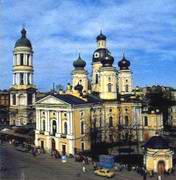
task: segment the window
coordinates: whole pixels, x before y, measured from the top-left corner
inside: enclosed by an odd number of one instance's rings
[[[42,130],[45,131],[45,120],[43,118],[42,125]]]
[[[128,126],[129,123],[128,116],[125,116],[125,126]]]
[[[146,115],[144,118],[144,126],[148,126],[148,117]]]
[[[94,119],[93,127],[95,130],[96,126],[96,119]]]
[[[108,85],[108,92],[112,92],[112,84],[110,82]]]
[[[96,82],[95,82],[97,85],[99,80],[98,79],[98,74],[96,74]]]
[[[53,136],[55,136],[57,127],[56,125],[56,121],[54,120],[52,124],[52,128],[53,132],[52,130]]]
[[[84,143],[82,141],[81,145],[81,149],[83,152],[85,148],[84,147]]]
[[[84,122],[82,120],[81,125],[81,134],[84,134]]]
[[[125,85],[125,91],[128,92],[129,90],[129,86],[127,85]]]
[[[108,80],[111,81],[111,77],[109,77]]]
[[[32,94],[28,94],[28,105],[32,105],[32,98],[33,98]]]
[[[20,65],[23,65],[24,63],[24,58],[23,54],[20,54]]]
[[[64,125],[64,133],[66,136],[67,132],[67,122],[65,122]]]
[[[16,105],[16,95],[14,93],[12,97],[13,101],[12,99],[13,102],[13,105]]]
[[[102,118],[100,116],[100,127],[102,127]]]
[[[111,117],[109,117],[109,127],[113,127],[113,118]]]
[[[110,107],[109,112],[112,112],[112,109]]]
[[[24,74],[22,73],[20,73],[20,85],[23,85],[24,83]]]
[[[30,83],[30,73],[28,73],[27,76],[27,82],[29,86]]]

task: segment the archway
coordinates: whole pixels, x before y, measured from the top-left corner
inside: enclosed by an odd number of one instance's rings
[[[165,169],[165,162],[163,160],[159,160],[161,161],[158,161],[157,170],[158,174],[162,175],[163,173],[164,175]]]
[[[57,149],[55,148],[56,144],[54,139],[52,139],[51,144],[51,149],[53,150]]]

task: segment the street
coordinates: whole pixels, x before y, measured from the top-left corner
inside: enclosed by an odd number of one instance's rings
[[[24,153],[16,150],[14,146],[7,144],[3,144],[5,145],[0,145],[0,168],[1,166],[0,180],[56,180],[97,180],[101,179],[102,180],[107,178],[105,178],[96,176],[93,172],[92,165],[87,165],[86,167],[88,171],[85,173],[82,172],[82,163],[76,162],[72,159],[70,158],[67,163],[62,163],[60,159],[53,159],[47,154],[42,154],[38,156],[34,157],[29,153]],[[130,172],[124,170],[123,172],[117,172],[115,177],[111,179],[124,180],[140,180],[144,179],[136,173],[132,171]],[[176,178],[174,177],[169,176],[167,178],[165,177],[161,178],[163,179],[173,180]],[[157,179],[156,177],[154,178],[146,178],[152,180]]]

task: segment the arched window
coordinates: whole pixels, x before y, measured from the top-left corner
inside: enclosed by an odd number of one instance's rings
[[[53,136],[55,136],[57,127],[55,119],[52,124]]]
[[[96,83],[97,85],[99,80],[98,78],[98,74],[96,74],[96,81],[95,79]]]
[[[81,134],[84,134],[84,123],[85,122],[81,121]]]
[[[67,122],[65,122],[64,125],[64,133],[66,136],[67,132]]]
[[[109,117],[109,127],[113,127],[113,118],[111,117]]]
[[[128,126],[129,123],[128,116],[125,116],[125,126]]]
[[[108,92],[112,92],[112,84],[110,82],[108,85]]]
[[[125,91],[128,92],[129,92],[129,86],[127,85],[125,85]]]

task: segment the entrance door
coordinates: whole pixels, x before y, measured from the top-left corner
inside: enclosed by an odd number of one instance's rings
[[[62,145],[62,154],[65,155],[66,153],[66,145]]]
[[[44,141],[41,141],[41,148],[44,149]]]
[[[163,173],[164,175],[165,169],[165,162],[163,161],[159,161],[158,164],[158,174],[162,175]]]
[[[52,150],[55,150],[55,141],[56,140],[52,139],[52,142],[51,145],[52,143],[51,147],[52,145]]]

